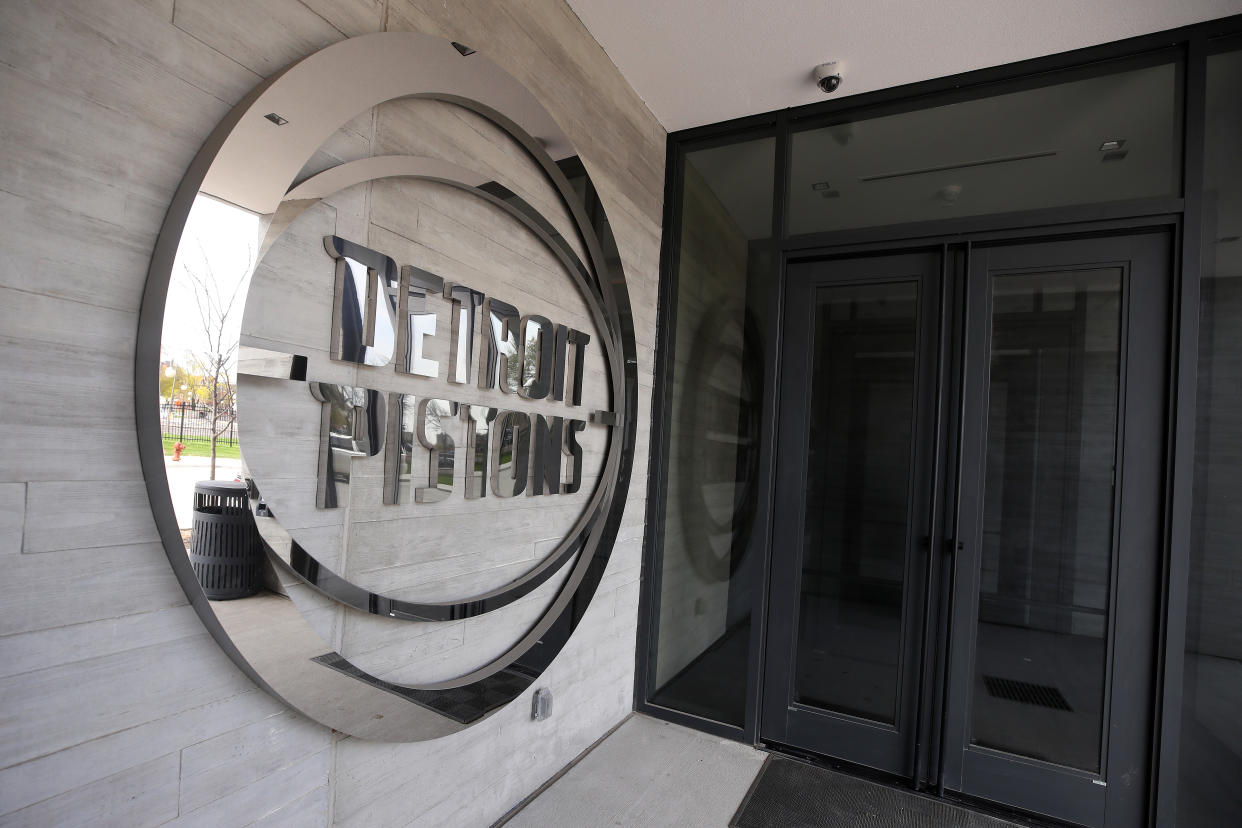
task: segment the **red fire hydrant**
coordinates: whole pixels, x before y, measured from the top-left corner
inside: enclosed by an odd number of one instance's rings
[[[182,452],[185,450],[184,444],[179,441],[174,444],[174,452],[173,461],[180,461]]]

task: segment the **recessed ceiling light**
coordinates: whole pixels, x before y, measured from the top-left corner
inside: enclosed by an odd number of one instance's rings
[[[269,121],[279,126],[283,126],[290,122],[275,112],[271,112],[264,116]]]
[[[1127,139],[1113,139],[1102,142],[1098,149],[1101,152],[1109,152],[1119,150],[1125,145]]]
[[[812,189],[815,191],[822,191],[831,189],[830,183],[826,181],[820,181],[812,184]]]
[[[477,51],[463,44],[456,42],[451,42],[451,45],[463,56],[468,56],[473,54]]]

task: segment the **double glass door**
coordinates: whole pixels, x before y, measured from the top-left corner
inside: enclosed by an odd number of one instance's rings
[[[787,271],[773,545],[762,724],[762,738],[903,778],[911,783],[1090,826],[1140,824],[1146,809],[1164,478],[1169,240],[1162,232],[961,247],[790,263]]]

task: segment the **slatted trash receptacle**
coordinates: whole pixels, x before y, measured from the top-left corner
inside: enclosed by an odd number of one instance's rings
[[[258,591],[262,583],[263,571],[262,547],[253,516],[249,508],[246,483],[231,481],[200,481],[195,485],[193,520],[189,557],[195,574],[207,597],[212,600],[226,600],[247,597]]]

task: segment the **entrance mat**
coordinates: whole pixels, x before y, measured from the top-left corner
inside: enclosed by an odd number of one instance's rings
[[[1018,824],[982,814],[939,800],[894,788],[783,757],[769,756],[752,787],[729,824],[733,828],[945,828],[1012,828]]]

